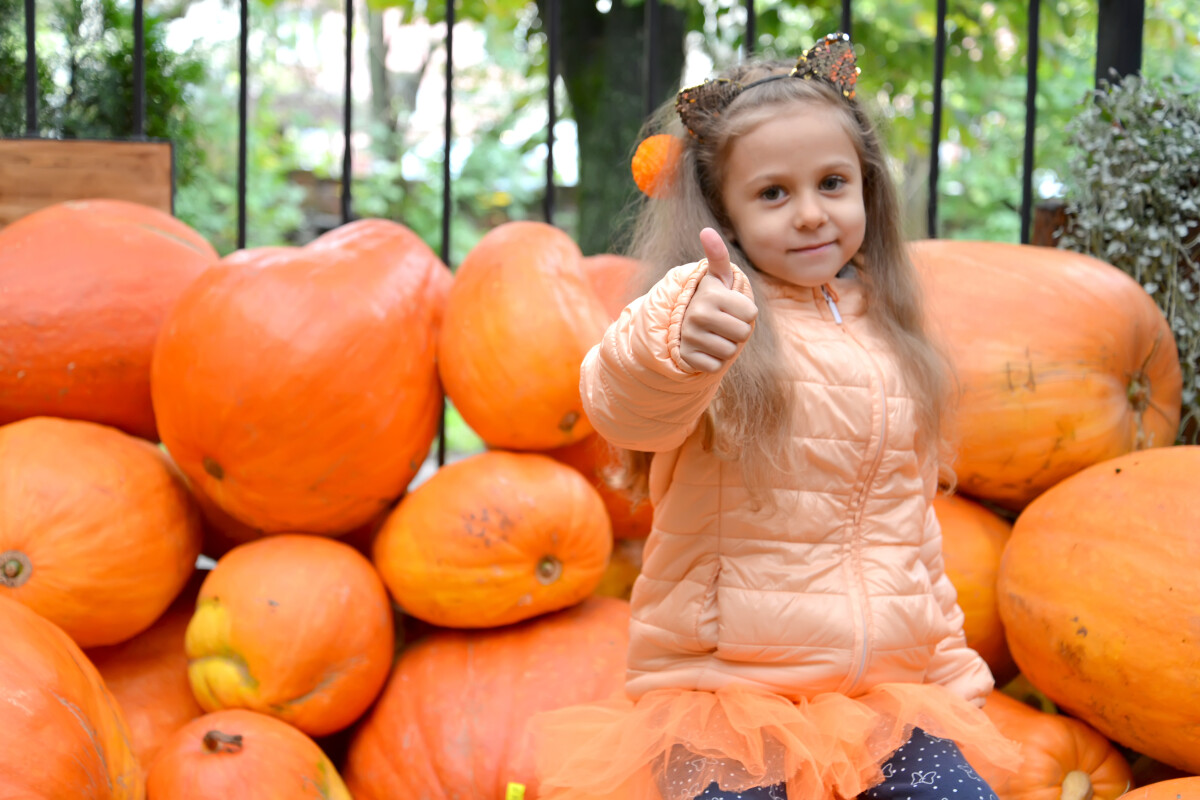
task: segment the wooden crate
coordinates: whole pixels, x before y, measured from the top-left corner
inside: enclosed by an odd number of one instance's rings
[[[0,228],[39,208],[63,201],[97,198],[108,198],[137,202],[173,214],[174,177],[172,144],[168,141],[116,141],[31,139],[0,139]]]

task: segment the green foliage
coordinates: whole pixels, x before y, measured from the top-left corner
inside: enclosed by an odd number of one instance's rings
[[[1149,81],[1133,75],[1114,83],[1106,83],[1095,94],[1095,102],[1084,107],[1066,128],[1074,151],[1067,177],[1067,225],[1058,246],[1087,253],[1122,269],[1141,283],[1166,315],[1178,344],[1184,379],[1182,441],[1200,442],[1200,188],[1200,86],[1185,87],[1179,80]]]

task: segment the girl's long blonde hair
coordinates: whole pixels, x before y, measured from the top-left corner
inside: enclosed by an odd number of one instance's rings
[[[744,269],[757,297],[763,297],[763,278],[733,239],[722,198],[723,170],[731,141],[790,104],[817,106],[813,113],[828,113],[832,124],[842,124],[854,143],[861,163],[866,224],[865,240],[853,260],[864,286],[866,316],[893,351],[906,376],[918,412],[919,447],[927,457],[937,458],[944,483],[953,483],[942,433],[949,410],[949,373],[944,357],[927,335],[919,281],[902,236],[899,204],[879,137],[864,110],[825,81],[790,78],[766,82],[741,92],[720,114],[708,118],[698,139],[685,132],[672,103],[663,106],[645,126],[642,137],[662,132],[676,134],[685,143],[667,196],[642,201],[626,251],[644,265],[637,294],[647,291],[672,268],[704,257],[697,234],[706,226],[725,232],[731,261]],[[755,331],[725,377],[703,421],[707,445],[720,457],[738,460],[750,495],[761,504],[773,505],[767,490],[771,476],[790,469],[793,417],[789,387],[775,366],[782,360],[768,307],[760,302]],[[635,498],[645,497],[650,454],[620,450],[620,467],[613,482],[631,491]],[[722,77],[744,84],[790,69],[791,64],[770,62],[735,66]]]

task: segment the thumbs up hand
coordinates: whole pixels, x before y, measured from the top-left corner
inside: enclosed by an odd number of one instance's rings
[[[750,337],[758,310],[754,301],[733,288],[733,275],[728,250],[720,234],[712,228],[704,228],[699,235],[708,261],[707,273],[702,277],[685,311],[681,324],[680,359],[695,372],[710,373],[718,372],[737,355],[741,347]]]

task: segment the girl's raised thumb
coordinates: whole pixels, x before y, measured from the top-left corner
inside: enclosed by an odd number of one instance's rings
[[[708,262],[708,273],[719,279],[728,288],[732,288],[733,282],[733,275],[729,257],[728,249],[720,233],[710,227],[706,227],[700,233],[700,240]]]

